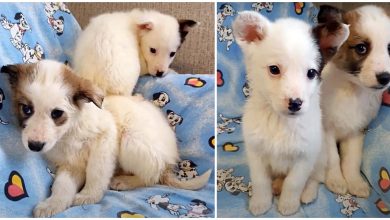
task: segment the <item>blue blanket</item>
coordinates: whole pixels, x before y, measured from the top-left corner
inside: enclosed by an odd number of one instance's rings
[[[318,9],[310,3],[217,3],[217,11],[217,44],[218,56],[217,86],[218,98],[217,107],[218,111],[217,120],[218,127],[217,150],[218,159],[217,182],[218,194],[217,192],[218,211],[217,216],[222,217],[253,217],[248,210],[248,196],[251,192],[249,172],[244,151],[245,145],[243,141],[241,126],[242,107],[250,91],[246,83],[245,68],[240,47],[235,43],[231,29],[231,25],[238,12],[245,10],[255,10],[273,20],[282,17],[293,17],[304,20],[315,25]],[[343,196],[333,194],[321,185],[318,197],[314,203],[307,205],[302,205],[299,211],[292,217],[389,217],[390,211],[390,180],[389,176],[390,164],[390,150],[388,146],[390,142],[390,96],[387,91],[384,97],[384,105],[381,109],[377,118],[370,125],[365,141],[362,172],[367,178],[372,188],[370,198],[362,199],[349,195]],[[276,209],[277,197],[271,210],[261,217],[282,217]]]
[[[201,174],[209,169],[214,169],[214,75],[198,75],[169,73],[165,78],[141,77],[135,91],[160,107],[169,120],[172,115],[179,116],[180,120],[176,122],[175,128],[178,140],[180,155],[184,163],[190,163],[195,173]],[[68,63],[75,40],[80,31],[80,26],[63,3],[0,3],[0,65],[35,62],[42,59],[52,59]],[[50,194],[50,188],[56,171],[51,170],[40,154],[29,152],[22,146],[20,132],[17,126],[17,122],[11,108],[11,93],[5,74],[0,74],[0,186],[0,217],[31,217],[33,208]],[[123,192],[108,190],[102,201],[97,204],[72,207],[54,217],[214,217],[214,173],[208,184],[198,192],[172,188],[160,185]],[[179,178],[183,178],[183,172],[178,168],[177,173]]]

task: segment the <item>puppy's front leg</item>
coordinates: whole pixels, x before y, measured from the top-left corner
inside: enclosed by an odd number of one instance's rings
[[[252,181],[252,196],[249,201],[249,209],[252,214],[256,216],[264,213],[270,209],[272,205],[272,183],[271,178],[268,172],[266,167],[263,163],[261,157],[257,154],[249,149],[247,149],[248,165],[249,165],[251,181]]]
[[[278,205],[278,209],[282,215],[289,215],[293,214],[298,211],[300,205],[300,201],[301,195],[313,168],[313,164],[310,158],[302,158],[292,167],[285,179],[283,185],[281,194]]]
[[[345,180],[341,171],[340,164],[340,159],[337,148],[336,141],[334,135],[328,132],[326,132],[324,138],[324,142],[325,140],[324,146],[326,149],[328,153],[328,167],[326,173],[326,178],[325,183],[328,189],[333,192],[339,194],[346,194],[347,192],[347,184]]]
[[[74,169],[66,169],[61,167],[57,170],[55,179],[51,189],[51,196],[44,201],[39,203],[34,209],[33,216],[41,218],[44,217],[50,217],[58,213],[63,211],[71,206],[74,197],[78,190],[82,185],[84,181],[84,172]]]
[[[364,134],[360,132],[340,142],[340,146],[342,162],[341,165],[343,174],[347,183],[348,192],[359,197],[367,198],[370,192],[370,188],[368,184],[362,177],[360,173],[360,169],[362,157],[362,151],[364,139]]]
[[[115,167],[116,161],[116,144],[114,139],[115,135],[111,135],[104,136],[102,135],[98,140],[91,145],[89,157],[86,170],[86,179],[85,184],[82,190],[78,193],[77,193],[73,202],[73,205],[80,205],[97,203],[103,198],[104,192],[108,187],[110,180],[113,175]]]

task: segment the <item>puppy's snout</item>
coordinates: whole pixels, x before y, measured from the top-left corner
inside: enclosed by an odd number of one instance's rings
[[[292,112],[296,112],[300,110],[303,102],[300,98],[292,99],[291,97],[289,100],[289,104],[288,109]]]
[[[163,71],[157,71],[156,76],[158,77],[162,77],[164,73]]]
[[[30,141],[28,142],[28,146],[31,151],[38,152],[42,150],[45,144],[44,142]]]
[[[390,74],[387,72],[382,72],[378,74],[376,74],[377,81],[380,83],[378,84],[380,84],[384,86],[385,86],[389,83],[390,79]]]

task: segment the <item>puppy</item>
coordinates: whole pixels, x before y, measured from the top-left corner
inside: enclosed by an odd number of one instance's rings
[[[249,210],[255,215],[263,214],[272,206],[272,178],[281,175],[286,176],[281,192],[278,209],[282,215],[289,215],[294,213],[299,209],[300,201],[307,203],[315,199],[317,194],[318,182],[324,180],[324,170],[325,158],[320,157],[322,136],[321,116],[319,95],[320,73],[323,65],[332,55],[332,51],[336,50],[347,37],[349,33],[348,27],[339,23],[321,24],[313,29],[307,24],[299,20],[288,18],[279,19],[275,22],[271,22],[265,17],[256,12],[248,11],[239,14],[233,24],[233,29],[236,40],[243,51],[249,85],[252,90],[244,108],[243,119],[243,133],[253,190],[253,194],[249,202]]]
[[[3,66],[1,72],[8,74],[13,94],[14,109],[20,125],[22,142],[25,148],[30,151],[43,153],[46,158],[57,167],[55,179],[51,189],[51,196],[36,206],[33,212],[34,217],[49,217],[63,211],[72,205],[78,205],[95,203],[101,200],[113,174],[115,168],[117,152],[117,132],[114,119],[108,111],[101,109],[103,98],[100,91],[89,82],[77,76],[66,66],[61,63],[46,60],[33,64],[23,64]]]
[[[103,104],[103,108],[111,112],[115,118],[120,141],[118,161],[119,165],[119,170],[116,175],[112,180],[110,185],[112,189],[119,190],[130,190],[138,187],[151,186],[155,184],[160,183],[175,187],[194,190],[203,187],[207,182],[211,173],[210,169],[202,175],[186,181],[181,181],[175,176],[174,167],[179,162],[179,155],[174,131],[171,129],[167,119],[158,107],[147,100],[141,100],[137,98],[124,96],[107,96]]]
[[[126,95],[131,93],[138,79],[139,75],[149,74],[160,77],[166,73],[177,52],[191,28],[195,26],[197,22],[190,20],[178,20],[172,16],[149,10],[135,9],[129,12],[120,12],[104,14],[91,19],[90,23],[81,34],[77,41],[73,61],[76,72],[81,76],[94,82],[103,90],[105,94],[120,95]]]
[[[382,93],[389,87],[390,75],[390,16],[382,9],[375,6],[364,6],[348,12],[343,12],[331,6],[321,6],[318,16],[319,22],[342,22],[350,25],[351,35],[324,69],[324,80],[321,92],[323,97],[321,103],[324,116],[323,120],[325,131],[324,143],[328,150],[329,158],[326,182],[327,187],[335,193],[344,194],[348,192],[359,197],[369,197],[370,188],[366,181],[361,177],[360,172],[364,134],[364,130],[372,119],[376,117],[381,103]],[[337,149],[337,143],[339,143],[340,156]]]

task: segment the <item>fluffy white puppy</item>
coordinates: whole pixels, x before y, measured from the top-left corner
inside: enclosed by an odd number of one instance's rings
[[[110,185],[112,189],[121,190],[127,190],[139,187],[149,186],[160,183],[180,188],[189,189],[198,189],[204,186],[207,182],[211,173],[211,169],[198,177],[185,181],[179,181],[172,170],[179,160],[179,157],[175,133],[170,127],[166,118],[160,109],[147,100],[143,100],[138,97],[116,96],[107,96],[102,106],[112,113],[116,121],[120,138],[119,156],[118,159],[120,170],[112,180]]]
[[[390,18],[388,13],[376,6],[364,6],[351,11],[345,12],[330,6],[321,6],[318,18],[319,22],[337,21],[349,24],[351,32],[350,36],[333,58],[324,69],[324,80],[322,88],[322,98],[321,102],[324,116],[323,122],[326,133],[324,140],[329,156],[329,167],[327,173],[326,184],[329,189],[335,193],[344,194],[348,192],[359,197],[369,197],[370,187],[360,174],[364,136],[364,130],[372,119],[376,117],[380,106],[383,92],[389,87],[390,75]],[[340,148],[340,157],[337,148],[337,143]]]
[[[34,217],[48,217],[63,211],[70,206],[95,203],[101,200],[115,170],[117,151],[117,132],[114,119],[108,111],[100,109],[103,101],[102,93],[88,81],[76,76],[68,67],[61,63],[53,61],[41,61],[34,64],[23,64],[3,66],[0,71],[8,74],[13,94],[14,109],[19,121],[22,131],[22,144],[30,151],[43,153],[50,162],[57,167],[55,179],[51,189],[51,196],[36,206],[33,212]]]
[[[243,121],[243,132],[253,191],[253,195],[249,202],[249,209],[255,216],[264,213],[272,206],[272,179],[281,176],[286,176],[282,189],[277,209],[284,215],[294,214],[300,206],[300,201],[307,203],[315,199],[317,194],[318,182],[323,180],[326,157],[318,157],[321,151],[322,133],[321,115],[319,95],[320,75],[323,64],[332,56],[332,52],[346,39],[349,33],[347,26],[338,23],[328,24],[322,24],[313,29],[303,21],[289,18],[280,19],[275,22],[271,22],[265,17],[256,12],[248,11],[239,14],[233,24],[234,35],[243,52],[246,66],[249,84],[252,92],[244,108]]]
[[[135,9],[129,12],[119,12],[103,14],[91,19],[90,23],[81,34],[77,41],[74,54],[73,61],[75,71],[81,76],[94,82],[103,90],[105,94],[122,95],[130,95],[140,75],[148,73],[155,76],[162,76],[166,73],[178,50],[183,42],[191,27],[195,26],[197,22],[190,20],[178,20],[174,17],[151,10],[145,10]]]

